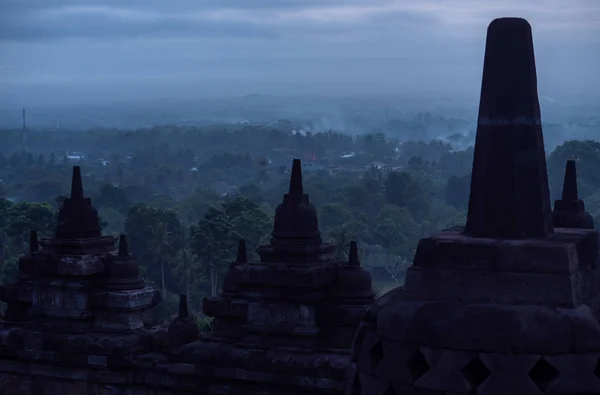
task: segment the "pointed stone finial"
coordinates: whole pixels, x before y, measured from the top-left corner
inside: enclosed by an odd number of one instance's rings
[[[510,239],[520,239],[546,237],[553,233],[548,181],[540,112],[537,89],[537,80],[531,27],[526,20],[519,18],[501,18],[493,21],[488,27],[472,175],[470,198],[465,234],[474,237]]]
[[[292,165],[291,175],[289,189],[288,195],[303,195],[303,184],[301,159],[294,159]]]
[[[284,243],[317,244],[321,243],[320,233],[318,225],[318,216],[315,207],[310,203],[308,195],[303,192],[303,186],[301,161],[295,158],[293,161],[288,194],[284,195],[283,202],[276,208],[274,221],[273,238],[270,243]]]
[[[120,234],[119,239],[119,245],[118,256],[121,257],[125,257],[129,256],[128,245],[127,238],[125,234]]]
[[[101,235],[101,229],[99,221],[98,211],[93,206],[90,198],[86,198],[83,193],[81,171],[79,166],[74,166],[72,176],[71,196],[64,199],[63,203],[58,215],[58,223],[55,235],[58,238],[66,239],[100,237]]]
[[[585,204],[583,200],[579,199],[578,194],[576,170],[576,160],[567,160],[562,193],[562,198],[555,200],[554,204],[553,219],[553,226],[556,228],[567,228],[594,229],[594,222],[593,218],[585,209]]]
[[[360,265],[359,257],[358,253],[358,249],[356,241],[351,241],[349,248],[348,264],[353,265]]]
[[[188,302],[187,295],[185,294],[180,294],[178,318],[186,319],[189,318]]]
[[[73,166],[72,180],[71,191],[71,199],[81,199],[84,197],[82,181],[81,175],[80,166]]]
[[[247,256],[246,243],[245,239],[240,239],[238,243],[238,246],[236,260],[236,264],[240,264],[247,263]]]
[[[34,253],[39,251],[39,243],[38,234],[36,230],[32,230],[30,233],[29,251],[30,253]]]
[[[541,125],[541,119],[537,88],[537,79],[532,32],[531,27],[527,20],[520,18],[499,18],[492,21],[488,27],[487,34],[479,112],[479,124],[486,123],[506,125],[522,124],[527,125]]]
[[[576,160],[567,160],[564,179],[562,194],[562,201],[571,201],[578,200],[577,176],[576,175]]]
[[[168,331],[169,345],[174,348],[193,342],[198,339],[199,332],[199,328],[195,320],[191,319],[188,310],[188,301],[186,293],[180,296],[178,317],[173,320],[169,326]]]

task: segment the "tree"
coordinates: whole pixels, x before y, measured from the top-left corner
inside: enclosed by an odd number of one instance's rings
[[[454,148],[449,144],[436,139],[429,142],[411,140],[402,143],[399,148],[401,156],[406,158],[419,157],[426,161],[438,161],[444,154],[448,154]]]
[[[187,224],[195,223],[201,218],[202,218],[210,206],[219,200],[219,196],[211,190],[207,189],[197,189],[190,195],[181,200],[178,204],[178,211]]]
[[[190,300],[192,299],[191,286],[204,280],[204,277],[198,275],[201,271],[197,255],[189,248],[183,248],[177,252],[177,253],[173,260],[173,268],[171,272],[171,275],[181,290],[187,295]]]
[[[454,151],[443,154],[439,160],[438,164],[442,177],[446,178],[453,175],[458,176],[462,176],[471,172],[474,149],[471,147],[463,151]]]
[[[50,204],[42,203],[19,202],[11,206],[8,212],[7,234],[12,238],[26,244],[29,239],[30,230],[38,230],[42,236],[46,236],[50,234],[56,225],[55,217],[56,213]]]
[[[421,170],[425,163],[423,159],[419,156],[411,156],[409,160],[407,165],[407,169],[412,172],[415,172]]]
[[[58,180],[43,180],[32,184],[26,193],[26,197],[28,201],[47,202],[53,202],[56,196],[63,192],[63,182]]]
[[[263,201],[262,192],[260,188],[254,184],[248,184],[246,185],[242,185],[238,190],[239,194],[248,198],[255,202],[261,202]]]
[[[93,200],[97,208],[108,207],[116,210],[122,213],[126,213],[129,208],[131,204],[128,196],[123,188],[111,185],[112,184],[105,183],[100,186],[99,191],[97,195]]]
[[[470,191],[471,173],[463,176],[451,176],[448,180],[447,185],[445,191],[445,199],[447,203],[459,209],[464,209],[467,207],[469,198]]]
[[[382,192],[383,180],[382,171],[373,167],[367,171],[361,180],[360,184],[365,188],[367,194],[376,194]]]
[[[56,213],[49,204],[22,202],[14,204],[4,199],[0,199],[0,282],[5,281],[14,280],[17,272],[17,267],[18,255],[27,252],[30,230],[38,230],[41,237],[46,237],[50,235],[56,223]]]
[[[153,238],[155,258],[155,263],[160,264],[161,276],[161,283],[163,295],[166,295],[165,266],[165,261],[170,262],[175,250],[171,244],[172,234],[168,229],[166,222],[159,222],[153,232]]]
[[[342,196],[345,198],[346,204],[352,208],[357,208],[364,207],[367,201],[368,191],[363,185],[359,184],[354,184],[342,187]]]
[[[343,205],[339,203],[329,203],[322,206],[319,210],[319,221],[322,228],[335,228],[340,227],[351,219],[352,215],[348,208]]]
[[[242,197],[236,197],[236,198],[222,204],[222,210],[227,216],[233,227],[234,232],[241,237],[246,239],[247,245],[251,246],[256,246],[260,244],[264,241],[265,237],[269,235],[272,225],[272,218],[263,208],[248,198]]]
[[[124,232],[124,223],[125,219],[123,215],[116,210],[112,208],[108,207],[102,207],[98,209],[102,224],[101,225],[104,233],[115,234],[119,234]]]
[[[419,224],[415,222],[407,208],[390,205],[385,205],[380,211],[379,215],[375,217],[371,226],[371,234],[374,239],[374,244],[380,244],[385,248],[396,255],[405,256],[410,256],[413,249],[420,236],[420,228]]]
[[[163,210],[140,203],[133,206],[129,209],[125,222],[125,232],[128,234],[131,248],[141,265],[146,266],[146,272],[150,280],[155,283],[160,283],[164,293],[168,285],[164,273],[165,260],[168,262],[184,244],[183,230],[180,220],[174,210]]]
[[[339,259],[347,260],[348,258],[349,246],[352,241],[357,241],[358,237],[352,228],[348,225],[343,225],[345,226],[340,226],[334,229],[330,232],[330,236],[336,248],[335,257]]]
[[[234,259],[236,251],[237,242],[239,237],[234,231],[234,227],[226,213],[222,210],[213,208],[209,208],[203,218],[194,226],[190,228],[191,242],[191,248],[198,257],[203,266],[205,272],[208,272],[211,285],[211,295],[216,296],[220,279],[220,277]]]
[[[600,142],[591,140],[581,141],[570,140],[564,143],[556,148],[549,156],[547,162],[552,196],[555,200],[561,196],[565,165],[567,160],[574,159],[577,161],[577,171],[579,191],[580,198],[585,198],[600,189]]]
[[[421,218],[428,213],[430,204],[429,197],[422,185],[416,177],[412,177],[409,173],[400,171],[394,171],[389,173],[385,181],[385,194],[388,203],[401,207],[407,207],[415,218]]]

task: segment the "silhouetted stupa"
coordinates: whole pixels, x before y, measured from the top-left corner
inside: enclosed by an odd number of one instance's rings
[[[483,395],[600,394],[600,299],[597,263],[599,258],[598,232],[577,228],[553,228],[538,98],[531,28],[526,19],[502,18],[492,21],[488,30],[467,224],[420,240],[412,266],[407,271],[405,285],[393,290],[376,301],[358,329],[353,348],[353,366],[346,395],[439,395],[478,394]],[[578,201],[573,191],[574,178],[567,172],[565,206]]]
[[[554,227],[563,228],[571,228],[594,229],[594,222],[592,217],[589,213],[585,211],[585,204],[578,196],[577,178],[576,171],[576,160],[568,160],[566,166],[562,194],[561,199],[556,200],[554,204],[553,219],[553,223]]]

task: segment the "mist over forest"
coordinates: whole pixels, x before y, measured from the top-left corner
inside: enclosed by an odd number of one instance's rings
[[[357,240],[364,265],[371,271],[378,293],[400,283],[420,237],[465,222],[487,24],[495,17],[513,15],[525,16],[533,26],[540,100],[552,198],[559,196],[566,159],[578,160],[580,195],[598,227],[600,215],[600,78],[596,70],[600,57],[600,2],[593,0],[498,1],[487,5],[475,0],[362,1],[172,1],[100,0],[84,6],[73,0],[3,0],[0,9],[0,283],[15,279],[19,255],[26,251],[29,231],[37,228],[43,237],[53,237],[58,212],[69,191],[72,166],[81,166],[85,192],[98,210],[105,234],[127,233],[146,282],[160,288],[166,300],[160,313],[163,319],[175,312],[176,294],[186,292],[199,315],[202,297],[215,293],[232,259],[238,237],[247,239],[250,249],[268,241],[275,210],[287,188],[292,158],[302,158],[306,191],[318,210],[321,233],[336,244],[338,258],[344,258],[350,241]],[[208,253],[208,247],[228,252],[216,258]],[[210,232],[212,225],[219,224],[220,234]]]

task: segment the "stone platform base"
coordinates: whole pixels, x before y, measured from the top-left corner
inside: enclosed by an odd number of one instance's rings
[[[591,394],[600,394],[600,353],[564,354],[551,355],[529,354],[518,355],[489,353],[415,346],[405,343],[385,340],[369,335],[360,348],[360,363],[355,361],[352,366],[346,394],[351,395],[450,395],[466,394],[496,395]]]

